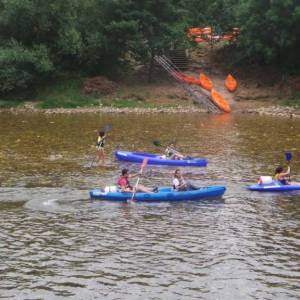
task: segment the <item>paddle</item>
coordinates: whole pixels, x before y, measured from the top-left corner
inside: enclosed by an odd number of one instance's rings
[[[109,132],[112,128],[112,125],[110,124],[108,124],[104,126],[101,131],[103,131],[105,133]]]
[[[289,169],[289,181],[291,181],[290,174],[290,163],[292,159],[292,153],[291,152],[287,152],[286,151],[285,156]]]
[[[140,179],[140,175],[142,175],[143,171],[146,166],[148,162],[148,159],[146,158],[144,158],[142,163],[138,178],[137,179],[135,186],[134,185],[132,196],[130,200],[128,201],[133,201],[136,191],[136,189],[138,185]]]
[[[161,143],[159,142],[161,141],[155,140],[154,139],[153,144],[158,147],[162,147]]]
[[[100,131],[104,132],[105,136],[112,128],[112,125],[110,124],[108,124],[104,126]],[[94,156],[90,166],[90,168],[92,167],[97,157],[98,156]]]
[[[154,139],[153,143],[155,146],[160,147],[165,147],[165,148],[167,147],[163,145],[159,142],[161,141],[155,140]],[[193,158],[189,156],[185,156],[184,160],[185,159],[190,159],[188,160],[192,159],[193,159]],[[179,153],[180,152],[175,149],[173,148],[171,149],[175,151],[175,153]]]

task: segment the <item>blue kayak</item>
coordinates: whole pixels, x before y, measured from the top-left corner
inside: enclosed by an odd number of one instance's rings
[[[296,185],[285,185],[279,182],[279,181],[274,180],[270,183],[266,184],[255,184],[247,187],[248,190],[255,191],[274,192],[282,192],[289,191],[300,190],[300,184]]]
[[[133,152],[125,151],[117,150],[119,151],[115,151],[115,156],[118,160],[123,161],[138,163],[142,163],[145,158],[149,159],[148,160],[148,164],[151,165],[159,165],[178,166],[185,167],[183,166],[196,167],[206,167],[207,165],[207,160],[205,159],[200,158],[182,159],[178,160],[162,158],[160,155],[141,152]]]
[[[207,187],[202,187],[196,190],[186,191],[176,191],[171,187],[160,187],[156,193],[136,193],[133,199],[136,201],[157,202],[162,201],[180,201],[197,200],[205,198],[215,197],[219,197],[223,195],[226,189],[224,186],[209,186]],[[106,192],[100,189],[95,189],[90,191],[90,195],[91,199],[98,199],[114,201],[129,201],[132,197],[132,193],[128,192],[122,192],[118,191],[114,192]]]

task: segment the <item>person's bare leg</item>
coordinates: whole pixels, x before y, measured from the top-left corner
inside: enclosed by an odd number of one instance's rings
[[[289,182],[290,185],[300,185],[300,182],[295,182],[291,181],[293,182]]]
[[[152,188],[148,188],[142,185],[137,185],[136,190],[136,192],[142,192],[149,193],[153,193],[153,189]]]
[[[96,162],[98,165],[98,161],[99,162],[101,158],[100,154],[100,150],[98,148],[96,151]]]
[[[101,149],[100,151],[100,155],[103,166],[105,161],[105,156],[104,149]]]

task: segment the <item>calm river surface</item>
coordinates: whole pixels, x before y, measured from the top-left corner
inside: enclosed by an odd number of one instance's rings
[[[271,175],[278,164],[284,164],[284,150],[291,150],[293,154],[292,167],[293,180],[300,180],[300,120],[271,118],[250,115],[164,114],[153,115],[121,114],[92,114],[52,115],[32,113],[15,115],[8,113],[0,113],[0,299],[231,299],[300,299],[300,193],[279,194],[250,192],[245,189],[246,185],[255,182],[259,175]],[[222,199],[175,203],[146,203],[124,204],[88,200],[88,192],[91,188],[115,184],[122,166],[112,156],[114,148],[154,152],[164,151],[152,145],[153,140],[159,140],[162,144],[170,142],[175,138],[178,149],[192,156],[206,157],[209,163],[207,168],[184,170],[187,179],[197,185],[226,184],[227,190]],[[106,124],[112,124],[112,130],[108,135],[106,150],[108,155],[105,167],[90,167],[97,131]],[[146,166],[146,177],[140,181],[146,185],[170,185],[172,178],[172,169]]]

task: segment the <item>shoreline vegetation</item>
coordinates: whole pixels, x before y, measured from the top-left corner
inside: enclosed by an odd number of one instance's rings
[[[135,113],[139,114],[152,113],[206,113],[205,109],[194,103],[190,95],[158,66],[153,69],[153,81],[148,83],[148,65],[134,65],[125,72],[113,76],[112,80],[100,74],[93,77],[85,77],[81,74],[71,73],[66,73],[52,81],[40,85],[33,90],[7,96],[0,99],[0,112],[25,113],[67,114],[78,113]],[[300,118],[300,77],[288,77],[283,79],[278,69],[262,67],[257,65],[236,68],[234,73],[238,83],[238,88],[234,93],[230,93],[224,86],[224,80],[230,71],[227,66],[227,62],[231,60],[231,56],[225,46],[220,44],[212,55],[207,45],[189,51],[188,66],[184,73],[197,78],[200,73],[205,73],[211,78],[216,88],[230,104],[233,113],[244,113],[294,118]]]
[[[102,76],[98,76],[84,79],[79,77],[67,78],[38,88],[34,96],[21,100],[12,100],[23,98],[16,96],[9,100],[0,100],[0,113],[8,111],[15,114],[24,113],[64,114],[85,113],[134,113],[138,114],[171,113],[206,113],[205,109],[194,103],[191,97],[177,84],[169,78],[162,70],[157,69],[156,80],[151,83],[147,83],[144,70],[137,71],[127,77],[112,81]],[[283,89],[280,84],[266,83],[257,78],[257,70],[254,76],[249,75],[245,77],[241,74],[237,91],[233,94],[225,90],[223,82],[226,72],[216,63],[212,71],[207,72],[225,96],[232,107],[232,114],[241,113],[267,115],[281,117],[300,118],[299,93],[293,94],[292,90],[288,88]],[[195,76],[201,69],[199,61],[195,63],[186,72]],[[265,72],[258,77],[269,77]]]
[[[194,103],[190,95],[158,66],[153,69],[153,81],[148,83],[148,65],[137,65],[126,72],[116,75],[112,81],[105,76],[100,75],[85,78],[82,74],[66,73],[55,80],[43,84],[33,90],[7,96],[0,99],[0,113],[9,111],[16,114],[23,113],[68,114],[79,113],[135,113],[139,114],[154,113],[208,113],[205,109]],[[244,67],[240,67],[235,70],[235,76],[238,82],[238,88],[234,93],[230,93],[224,86],[224,80],[229,72],[226,63],[230,58],[225,48],[222,44],[212,55],[208,46],[202,46],[190,52],[188,67],[183,73],[196,77],[203,72],[211,78],[216,88],[231,105],[233,114],[238,113],[243,113],[295,118],[300,118],[300,77],[281,78],[279,71],[273,68],[267,68],[256,65]]]

